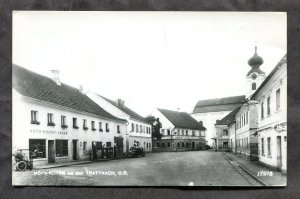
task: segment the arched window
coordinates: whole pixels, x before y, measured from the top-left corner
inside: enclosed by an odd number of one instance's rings
[[[252,83],[252,90],[256,90],[256,83]]]

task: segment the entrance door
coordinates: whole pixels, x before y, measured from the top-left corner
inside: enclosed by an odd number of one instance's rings
[[[72,143],[73,141],[73,160],[77,160],[77,140],[73,140]]]
[[[281,170],[282,162],[282,155],[281,140],[281,136],[277,136],[277,167],[280,171]]]
[[[55,149],[54,140],[48,140],[48,163],[55,163]]]

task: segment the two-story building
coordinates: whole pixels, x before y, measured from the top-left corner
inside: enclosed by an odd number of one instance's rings
[[[258,115],[258,124],[256,132],[258,136],[259,152],[259,161],[267,165],[278,169],[285,173],[287,168],[286,166],[287,160],[287,65],[286,54],[282,59],[266,78],[259,87],[250,98],[259,102]]]
[[[198,122],[192,117],[188,113],[168,110],[164,109],[157,109],[151,114],[156,118],[158,118],[162,125],[161,130],[162,137],[161,140],[153,140],[153,151],[177,151],[196,150],[205,149],[205,134],[206,128],[204,127],[202,122]]]
[[[95,103],[80,90],[60,82],[57,69],[53,71],[54,75],[52,79],[33,72],[19,66],[13,65],[12,75],[13,75],[12,90],[13,98],[12,102],[13,108],[13,134],[12,149],[13,153],[17,150],[21,149],[32,154],[34,166],[51,163],[55,163],[68,162],[80,160],[90,160],[100,156],[98,149],[102,149],[115,146],[117,155],[122,155],[125,149],[126,121],[116,117],[106,111]]]
[[[130,147],[138,146],[143,147],[146,152],[152,152],[152,131],[151,124],[145,120],[145,118],[141,116],[125,105],[125,102],[121,99],[114,101],[105,97],[99,95],[95,93],[86,93],[91,99],[108,112],[117,117],[127,120],[126,137],[126,151],[129,152]]]

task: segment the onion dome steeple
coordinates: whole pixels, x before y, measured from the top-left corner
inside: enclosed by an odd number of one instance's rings
[[[248,76],[253,73],[255,72],[259,74],[265,74],[265,72],[263,72],[260,68],[260,67],[264,62],[262,58],[263,57],[260,57],[257,53],[257,47],[255,44],[255,51],[253,56],[248,60],[248,64],[250,65],[252,69],[248,72],[247,76]]]
[[[257,53],[257,46],[255,46],[255,52],[253,56],[248,60],[248,64],[252,67],[258,67],[263,64],[263,61],[262,57],[258,56]]]

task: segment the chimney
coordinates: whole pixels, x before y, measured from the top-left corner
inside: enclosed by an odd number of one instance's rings
[[[117,98],[117,106],[124,107],[125,105],[125,101],[119,98],[118,100]]]
[[[61,82],[59,76],[59,72],[60,74],[59,70],[55,69],[50,71],[52,72],[52,79],[57,85],[61,86]]]
[[[83,93],[83,86],[81,85],[79,85],[79,92]]]
[[[203,125],[203,121],[199,121],[199,123],[202,127]]]

